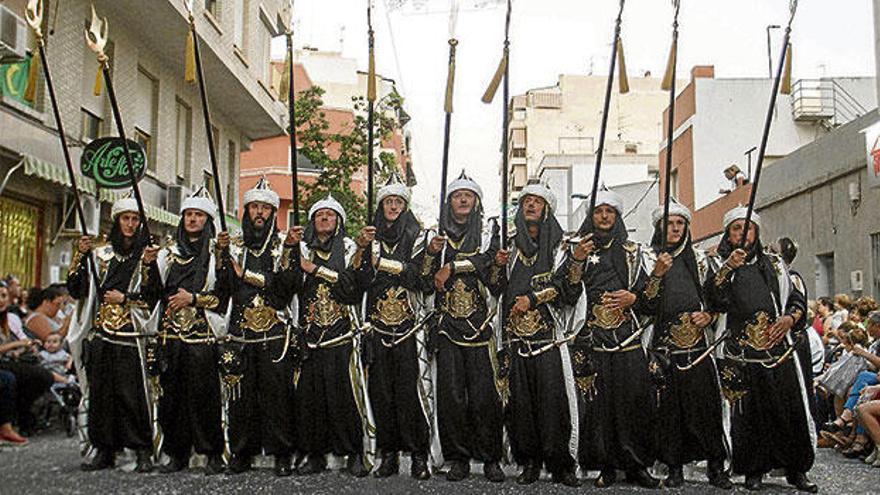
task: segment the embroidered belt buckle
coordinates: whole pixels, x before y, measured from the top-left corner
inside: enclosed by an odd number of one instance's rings
[[[377,300],[374,317],[385,325],[391,327],[399,325],[413,317],[413,312],[407,299],[405,290],[398,288],[391,288],[386,291],[383,297]]]
[[[772,347],[769,335],[769,329],[771,325],[770,318],[767,313],[762,311],[757,314],[754,323],[750,323],[745,326],[745,339],[740,340],[756,351],[764,351],[768,350]]]
[[[522,314],[510,315],[508,330],[519,337],[530,337],[547,328],[541,317],[539,310],[534,309]]]
[[[461,279],[458,279],[454,282],[452,290],[446,294],[445,304],[447,313],[452,317],[461,319],[468,318],[475,313],[477,309],[476,304],[476,298],[474,293],[470,291]]]
[[[109,303],[104,302],[100,305],[95,322],[96,326],[102,329],[112,331],[118,331],[130,323],[130,312],[129,308],[121,304]]]
[[[241,327],[252,331],[260,333],[269,331],[274,325],[280,322],[277,316],[276,310],[270,307],[264,305],[260,305],[255,307],[248,307],[243,310],[243,320]]]
[[[343,318],[343,312],[341,307],[336,301],[331,298],[329,286],[322,284],[317,287],[315,300],[309,304],[308,321],[321,327],[327,327],[331,326]]]
[[[702,329],[692,321],[690,313],[682,313],[679,317],[678,323],[671,325],[669,329],[669,337],[672,344],[680,349],[689,349],[695,346],[701,339],[703,335]]]
[[[617,328],[627,320],[627,317],[622,309],[611,309],[601,304],[595,304],[591,311],[593,318],[590,320],[589,325],[601,328],[601,329],[612,330]]]
[[[198,316],[197,308],[188,306],[170,314],[166,324],[178,332],[184,334],[189,333],[192,328],[198,323],[204,320]]]

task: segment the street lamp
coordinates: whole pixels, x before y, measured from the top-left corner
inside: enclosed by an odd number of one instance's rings
[[[773,78],[772,63],[771,46],[770,29],[779,29],[782,27],[779,25],[773,24],[766,27],[767,48],[768,66],[768,72],[771,79]]]

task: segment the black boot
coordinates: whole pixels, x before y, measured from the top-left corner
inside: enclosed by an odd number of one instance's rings
[[[148,449],[144,450],[138,450],[136,453],[136,461],[135,472],[140,473],[146,473],[151,472],[153,468],[152,455],[151,451]]]
[[[249,456],[233,454],[229,462],[228,466],[227,475],[235,475],[243,473],[251,469],[252,461],[251,457]]]
[[[541,464],[534,462],[529,462],[523,467],[522,471],[516,480],[516,483],[520,485],[529,485],[535,483],[540,478],[541,470]]]
[[[81,470],[86,471],[94,471],[113,468],[115,463],[114,458],[114,453],[108,450],[98,449],[94,457],[89,461],[81,464]]]
[[[460,481],[468,477],[470,470],[470,465],[468,461],[452,461],[450,469],[446,474],[446,480],[454,482]]]
[[[604,488],[612,486],[616,481],[616,470],[613,468],[609,468],[601,470],[599,477],[594,481],[594,486],[598,488]]]
[[[361,478],[369,475],[369,471],[364,464],[363,457],[359,454],[354,455],[349,455],[347,459],[347,470],[353,477]]]
[[[763,489],[763,473],[756,474],[752,474],[746,475],[745,479],[744,486],[747,490],[754,491],[759,491]]]
[[[707,467],[707,476],[710,484],[720,489],[729,490],[733,488],[733,485],[728,474],[724,469],[724,460],[718,461],[709,461]]]
[[[683,469],[682,465],[669,465],[669,474],[664,484],[666,487],[673,488],[679,487],[684,484],[684,480]]]
[[[275,457],[274,472],[276,476],[283,477],[291,476],[293,472],[291,464],[291,455],[276,455]]]
[[[223,461],[221,455],[209,455],[208,458],[205,470],[205,474],[207,476],[220,474],[224,471],[224,466]],[[250,467],[250,460],[248,457],[247,462],[248,470]]]
[[[411,477],[418,480],[426,480],[430,478],[430,473],[427,460],[429,456],[424,452],[419,452],[411,454]]]
[[[575,473],[574,468],[559,472],[554,472],[552,476],[552,481],[555,483],[561,483],[566,486],[573,487],[580,487],[580,481],[577,477]]]
[[[189,457],[180,457],[169,455],[170,459],[168,463],[162,466],[160,466],[159,471],[161,473],[167,474],[181,471],[187,468],[189,463]]]
[[[661,482],[650,475],[645,468],[641,468],[627,472],[626,477],[628,482],[635,484],[644,488],[648,488],[655,489],[661,487]]]
[[[807,478],[806,474],[801,472],[791,472],[786,474],[786,479],[789,484],[797,488],[796,490],[811,493],[818,493],[818,486]]]
[[[299,467],[298,472],[299,475],[310,475],[320,473],[326,469],[326,457],[322,455],[309,455],[306,462]]]
[[[487,480],[494,483],[499,483],[504,482],[505,476],[497,461],[490,462],[485,462],[483,466],[484,475]]]
[[[374,474],[374,477],[379,478],[384,478],[399,474],[399,456],[397,452],[386,452],[382,454],[380,466],[379,467]]]

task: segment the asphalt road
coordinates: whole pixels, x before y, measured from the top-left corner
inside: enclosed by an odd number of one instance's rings
[[[573,493],[585,490],[593,491],[592,480],[598,473],[589,473],[582,488],[577,490],[552,483],[545,477],[537,483],[523,488],[515,483],[516,468],[512,466],[505,468],[508,478],[503,484],[492,484],[482,478],[479,468],[475,468],[469,479],[458,483],[447,482],[441,475],[424,482],[416,482],[408,476],[408,460],[402,459],[401,475],[387,479],[356,479],[335,470],[317,476],[277,478],[268,467],[237,476],[206,476],[197,468],[171,475],[152,473],[144,475],[128,472],[133,466],[131,459],[122,459],[114,470],[90,473],[80,472],[76,441],[58,432],[47,432],[32,438],[30,444],[24,447],[0,447],[0,493],[15,495],[32,493],[49,494],[144,493],[155,494],[178,493],[198,494],[249,493],[310,493],[339,495],[350,493],[464,494],[475,493],[531,493],[554,494]],[[820,487],[822,493],[877,493],[880,489],[880,469],[874,469],[860,462],[849,460],[826,449],[821,449],[810,476]],[[708,493],[724,493],[709,486],[701,469],[690,469],[686,474],[688,482],[683,488],[664,491],[685,494]],[[783,478],[768,478],[764,493],[797,493],[787,487]],[[609,494],[649,491],[621,483],[601,492]],[[735,493],[749,493],[741,487],[742,477],[733,480],[738,483]]]

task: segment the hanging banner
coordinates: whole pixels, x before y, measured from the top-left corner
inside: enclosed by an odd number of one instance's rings
[[[868,186],[873,188],[880,187],[880,122],[878,122],[861,131],[865,136]]]
[[[99,187],[115,189],[125,188],[131,186],[122,138],[117,137],[106,137],[91,141],[84,149],[81,159],[81,172],[87,177],[94,179]],[[144,177],[146,169],[146,157],[143,147],[138,143],[129,139],[128,144],[134,162],[135,180],[139,182]]]

